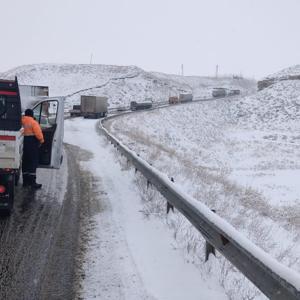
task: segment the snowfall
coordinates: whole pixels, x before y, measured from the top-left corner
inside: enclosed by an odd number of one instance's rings
[[[204,204],[229,223],[243,235],[278,261],[296,272],[300,272],[300,221],[299,212],[300,188],[297,183],[300,173],[300,155],[299,151],[300,135],[300,80],[279,81],[259,92],[255,92],[255,82],[246,79],[186,77],[144,71],[136,67],[64,65],[45,65],[22,66],[0,75],[6,78],[17,74],[21,84],[48,85],[52,96],[63,95],[67,96],[66,109],[79,102],[80,95],[85,94],[105,95],[109,97],[111,107],[126,105],[132,100],[140,101],[148,96],[159,101],[182,91],[191,92],[198,98],[209,99],[213,87],[225,87],[242,90],[242,96],[197,102],[124,115],[104,123],[105,128],[143,159],[169,177],[174,177],[176,185],[184,192]],[[204,262],[205,241],[192,225],[177,211],[166,214],[166,201],[152,188],[148,188],[144,178],[136,172],[106,139],[99,129],[99,121],[76,118],[67,120],[65,124],[65,142],[77,146],[90,153],[90,160],[82,162],[82,167],[93,174],[97,183],[94,187],[100,208],[94,215],[89,226],[89,242],[84,263],[85,275],[80,296],[85,299],[265,299],[267,298],[218,253]],[[287,69],[296,72],[300,66]]]

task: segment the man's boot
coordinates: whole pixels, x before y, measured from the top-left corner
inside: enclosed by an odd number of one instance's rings
[[[26,187],[31,185],[30,182],[30,178],[28,174],[23,174],[22,179],[23,177],[23,187]]]
[[[40,189],[42,186],[42,184],[40,184],[36,183],[36,177],[35,175],[31,175],[31,188],[34,189]]]

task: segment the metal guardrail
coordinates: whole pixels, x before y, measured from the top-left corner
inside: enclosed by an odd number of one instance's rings
[[[137,170],[141,172],[150,183],[154,185],[161,194],[165,197],[167,201],[182,213],[199,231],[208,243],[214,247],[238,269],[268,297],[275,300],[300,300],[300,274],[281,264],[265,252],[250,241],[241,235],[238,231],[203,204],[195,199],[180,191],[170,179],[143,160],[139,156],[124,145],[104,128],[103,121],[117,117],[112,116],[101,121],[101,129],[110,142],[115,145],[120,152],[134,165]]]

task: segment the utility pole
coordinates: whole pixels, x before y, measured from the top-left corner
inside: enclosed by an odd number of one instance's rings
[[[217,63],[216,68],[216,72],[215,75],[217,79],[218,77],[218,75],[219,67]]]
[[[181,64],[181,75],[184,76],[184,66],[185,65]]]
[[[92,64],[93,57],[93,53],[91,53],[90,60],[90,64]]]

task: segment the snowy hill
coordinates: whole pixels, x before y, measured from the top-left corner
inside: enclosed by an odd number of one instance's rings
[[[266,77],[262,79],[262,80],[258,82],[258,90],[261,90],[270,86],[275,83],[280,81],[291,80],[300,80],[300,65],[296,65],[291,67],[290,67],[282,70]]]
[[[294,65],[296,66],[292,66],[279,71],[273,74],[269,75],[264,79],[281,79],[286,78],[286,79],[293,76],[300,76],[300,65]]]
[[[235,107],[233,107],[236,118],[241,126],[247,128],[251,127],[255,129],[279,130],[300,131],[300,80],[286,80],[284,81],[280,81],[259,92],[255,95],[243,98]]]
[[[80,102],[80,95],[96,95],[101,96],[105,95],[109,97],[110,107],[114,107],[120,105],[128,105],[133,99],[137,101],[143,101],[145,98],[152,97],[154,101],[167,100],[170,95],[176,95],[181,92],[193,92],[195,97],[210,97],[212,88],[215,87],[224,87],[241,89],[244,93],[255,90],[255,81],[246,79],[232,79],[231,77],[221,78],[195,77],[171,75],[153,72],[147,72],[135,66],[86,65],[60,64],[38,64],[21,66],[0,74],[0,78],[10,78],[17,75],[20,84],[33,85],[42,85],[49,86],[50,96],[56,96],[60,95],[67,96],[67,107]]]

